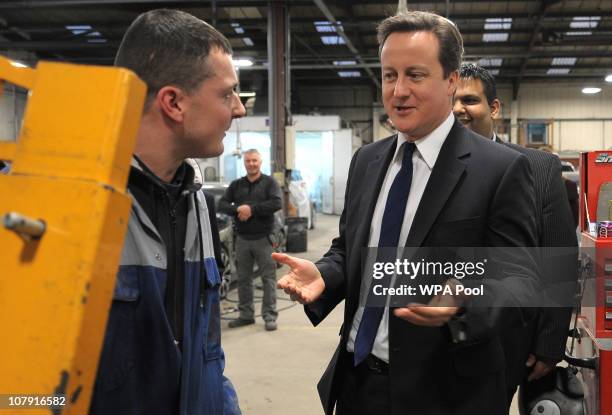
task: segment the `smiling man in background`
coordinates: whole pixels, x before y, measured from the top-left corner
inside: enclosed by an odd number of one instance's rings
[[[537,247],[550,247],[577,248],[568,250],[569,254],[553,258],[542,257],[540,266],[543,283],[551,287],[558,283],[575,282],[578,276],[577,263],[578,254],[576,234],[561,174],[561,164],[559,158],[551,153],[502,142],[494,132],[494,123],[500,114],[501,103],[498,97],[494,78],[485,68],[469,63],[463,63],[460,69],[460,77],[456,93],[453,111],[458,119],[468,128],[484,137],[503,144],[498,149],[509,147],[525,155],[529,161],[533,172],[536,201]],[[538,318],[524,327],[509,328],[504,331],[504,350],[506,354],[508,401],[510,403],[518,385],[524,382],[540,378],[550,372],[558,362],[563,359],[572,310],[572,308],[544,307],[539,310]]]
[[[239,317],[229,323],[230,329],[255,324],[255,314],[253,296],[253,265],[257,262],[263,285],[262,316],[265,323],[265,330],[272,331],[277,330],[276,289],[276,267],[271,255],[273,251],[271,236],[274,224],[274,213],[282,208],[282,200],[280,188],[275,179],[261,172],[262,159],[260,153],[255,149],[250,149],[244,152],[244,164],[247,175],[232,182],[221,199],[219,206],[219,210],[235,217],[235,221],[237,235],[236,244],[236,262],[238,277],[239,311]]]

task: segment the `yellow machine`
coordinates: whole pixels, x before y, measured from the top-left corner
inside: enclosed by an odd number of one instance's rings
[[[145,84],[129,71],[125,69],[40,62],[36,69],[15,67],[8,59],[0,57],[0,82],[7,81],[30,90],[20,135],[16,142],[0,141],[0,160],[12,161],[9,175],[0,175],[0,225],[0,409],[0,413],[87,414],[130,209],[126,185],[146,90]],[[52,407],[42,397],[64,396],[63,403]],[[15,397],[33,397],[37,399],[15,399]]]

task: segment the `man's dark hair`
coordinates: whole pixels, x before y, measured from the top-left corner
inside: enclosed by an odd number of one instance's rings
[[[433,33],[439,41],[439,60],[444,72],[445,80],[453,72],[459,69],[463,53],[463,41],[460,33],[454,23],[447,19],[432,13],[419,11],[409,11],[392,16],[387,18],[380,23],[377,29],[377,36],[379,44],[379,55],[382,50],[384,44],[389,35],[395,32],[409,32],[424,31]]]
[[[174,85],[190,93],[195,89],[207,78],[213,75],[215,69],[207,66],[207,58],[212,49],[216,48],[227,54],[232,54],[231,44],[219,31],[203,21],[183,11],[166,9],[158,9],[143,13],[136,18],[127,30],[118,49],[114,65],[127,68],[135,72],[147,85],[147,105],[161,88],[168,85]]]
[[[496,82],[491,73],[486,69],[473,63],[462,63],[459,73],[460,79],[472,79],[481,81],[486,98],[489,105],[497,98]]]

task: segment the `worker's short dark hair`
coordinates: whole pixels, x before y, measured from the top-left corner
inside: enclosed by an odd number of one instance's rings
[[[398,32],[411,32],[424,31],[433,33],[439,41],[439,61],[443,69],[445,80],[453,72],[458,70],[463,54],[463,41],[460,32],[454,23],[447,19],[438,15],[432,13],[419,11],[407,11],[387,18],[380,23],[377,29],[377,36],[379,44],[379,55],[387,38],[393,33]]]
[[[183,11],[166,9],[158,9],[143,13],[136,18],[127,30],[118,49],[114,65],[127,68],[135,72],[147,85],[147,105],[162,87],[173,84],[189,93],[196,89],[207,78],[214,74],[214,68],[207,66],[207,57],[212,49],[216,48],[227,54],[232,54],[231,44],[220,32],[205,22]]]
[[[496,83],[494,78],[490,72],[485,68],[473,63],[462,63],[459,73],[460,79],[472,79],[481,81],[488,104],[491,105],[497,97]]]

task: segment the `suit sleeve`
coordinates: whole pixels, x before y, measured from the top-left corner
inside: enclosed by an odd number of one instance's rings
[[[573,181],[564,178],[563,181],[565,185],[565,188],[567,196],[567,200],[568,200],[572,217],[574,228],[578,227],[579,208],[578,193],[577,185]]]
[[[535,296],[539,289],[538,269],[533,247],[536,246],[537,237],[535,193],[531,169],[525,156],[519,153],[507,168],[490,203],[485,236],[485,246],[491,247],[484,289],[487,295],[470,299],[465,306],[465,313],[458,320],[463,326],[466,337],[462,341],[475,342],[488,338],[508,326],[524,325],[535,317],[535,310],[528,307],[533,306]]]
[[[305,306],[305,311],[312,324],[316,326],[345,298],[346,284],[346,242],[345,238],[346,222],[346,210],[352,206],[349,203],[351,191],[351,180],[354,169],[360,150],[360,148],[354,155],[350,164],[345,196],[344,208],[339,221],[339,235],[332,240],[331,247],[323,257],[315,264],[319,270],[325,283],[325,291],[319,299],[311,304]]]
[[[560,161],[555,157],[550,164],[548,180],[544,197],[542,225],[542,246],[543,254],[542,277],[545,291],[552,295],[551,300],[557,303],[569,304],[577,286],[578,270],[578,256],[577,239],[562,177]],[[537,357],[555,360],[561,360],[564,353],[572,311],[572,307],[544,307],[538,317],[535,343],[533,352]]]

